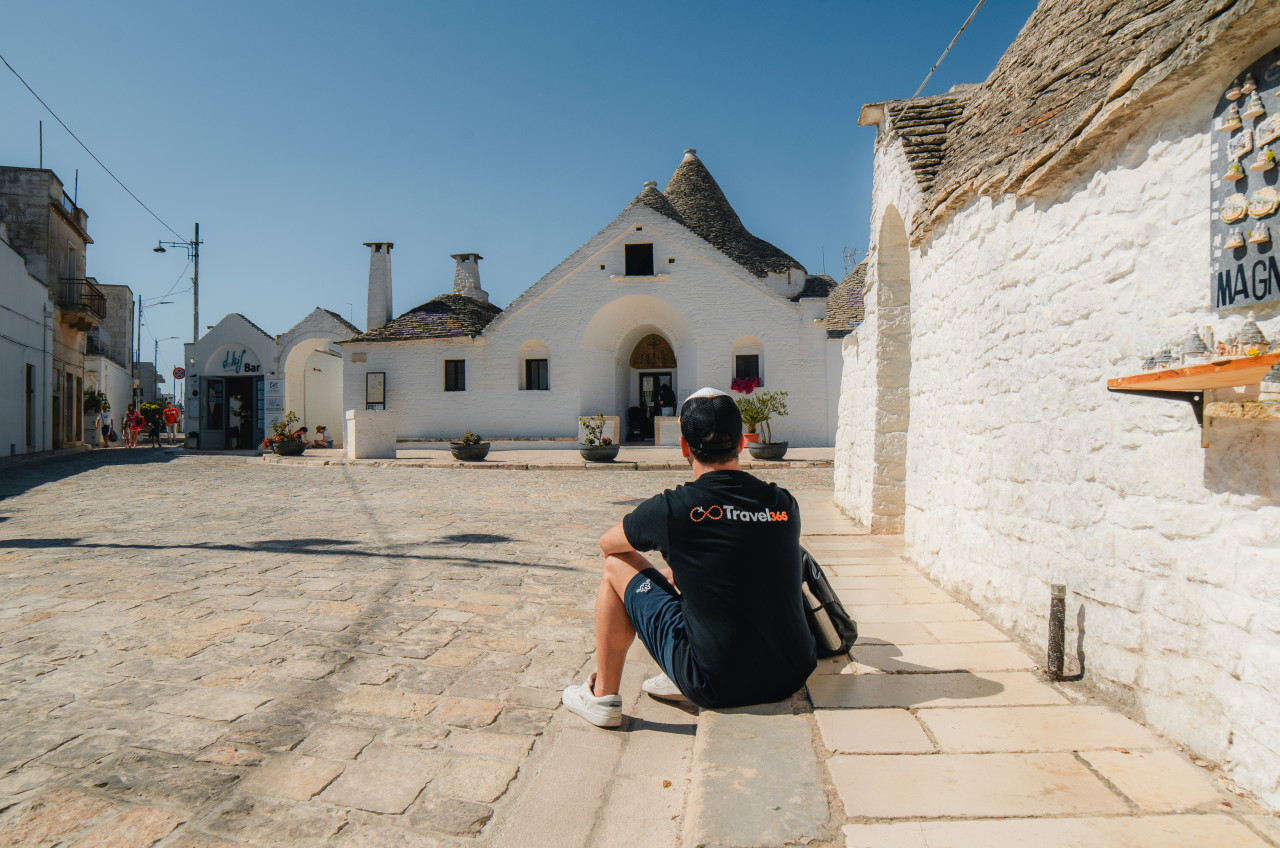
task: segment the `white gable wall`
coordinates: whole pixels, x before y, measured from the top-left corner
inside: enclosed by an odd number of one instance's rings
[[[768,283],[743,270],[686,228],[639,204],[624,214],[519,298],[475,340],[455,339],[345,344],[345,408],[363,408],[365,372],[387,371],[388,410],[397,414],[400,438],[455,437],[467,429],[489,436],[577,436],[577,416],[601,413],[625,418],[627,407],[638,404],[638,382],[628,362],[635,343],[652,331],[668,339],[677,357],[676,390],[679,400],[705,384],[727,389],[732,375],[734,342],[745,335],[760,339],[765,389],[789,391],[790,416],[776,421],[774,437],[798,446],[830,444],[835,429],[828,403],[831,364],[824,325],[813,320],[825,314],[822,302],[791,304],[772,293]],[[547,346],[551,391],[521,391],[521,353],[532,339]],[[653,242],[655,277],[625,278],[625,244]],[[443,392],[443,359],[467,358],[467,392]],[[416,387],[405,395],[393,394],[393,386]],[[365,353],[367,363],[353,363],[352,353]]]

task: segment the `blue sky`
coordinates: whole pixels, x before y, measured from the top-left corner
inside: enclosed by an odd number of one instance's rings
[[[362,4],[326,2],[63,2],[9,4],[0,36],[0,52],[122,182],[185,238],[201,223],[200,332],[230,312],[241,312],[271,333],[284,332],[317,305],[339,312],[363,328],[368,260],[362,241],[393,241],[394,308],[397,315],[451,287],[454,252],[480,252],[482,283],[499,306],[507,304],[611,220],[652,179],[663,188],[686,148],[695,148],[750,230],[792,254],[812,272],[843,276],[843,252],[867,247],[873,130],[855,125],[862,103],[910,96],[973,7],[971,0],[732,2],[413,2]],[[153,254],[155,240],[176,238],[129,197],[53,120],[6,68],[0,68],[0,165],[38,165],[38,122],[44,119],[44,163],[62,178],[90,216],[89,273],[103,283],[124,283],[148,299],[176,291],[146,316],[144,360],[160,338],[162,369],[175,365],[191,332],[191,296],[182,251]],[[923,92],[984,80],[1032,11],[1033,0],[988,0]]]

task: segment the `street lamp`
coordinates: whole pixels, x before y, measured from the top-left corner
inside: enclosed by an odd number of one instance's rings
[[[189,257],[193,262],[194,268],[193,279],[193,335],[192,342],[197,343],[199,338],[198,299],[199,253],[199,246],[202,242],[199,236],[199,222],[194,224],[194,239],[188,242],[159,240],[153,251],[161,254],[166,252],[166,247],[181,247],[186,249]]]

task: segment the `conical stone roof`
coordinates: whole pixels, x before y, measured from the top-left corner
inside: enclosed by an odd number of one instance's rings
[[[770,273],[787,273],[792,269],[805,270],[799,262],[775,246],[751,234],[745,227],[713,177],[697,157],[694,150],[687,151],[662,194],[677,214],[674,218],[756,276],[763,277]],[[636,199],[671,217],[668,213],[644,199],[650,186]]]

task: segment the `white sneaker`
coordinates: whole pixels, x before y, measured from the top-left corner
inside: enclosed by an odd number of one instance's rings
[[[669,700],[688,700],[670,678],[664,672],[647,679],[642,684],[642,690],[654,697]]]
[[[571,685],[565,688],[562,695],[562,703],[570,711],[578,715],[597,727],[617,727],[621,725],[622,717],[621,698],[617,693],[600,697],[593,696],[593,688],[596,676],[594,672],[585,683]]]

